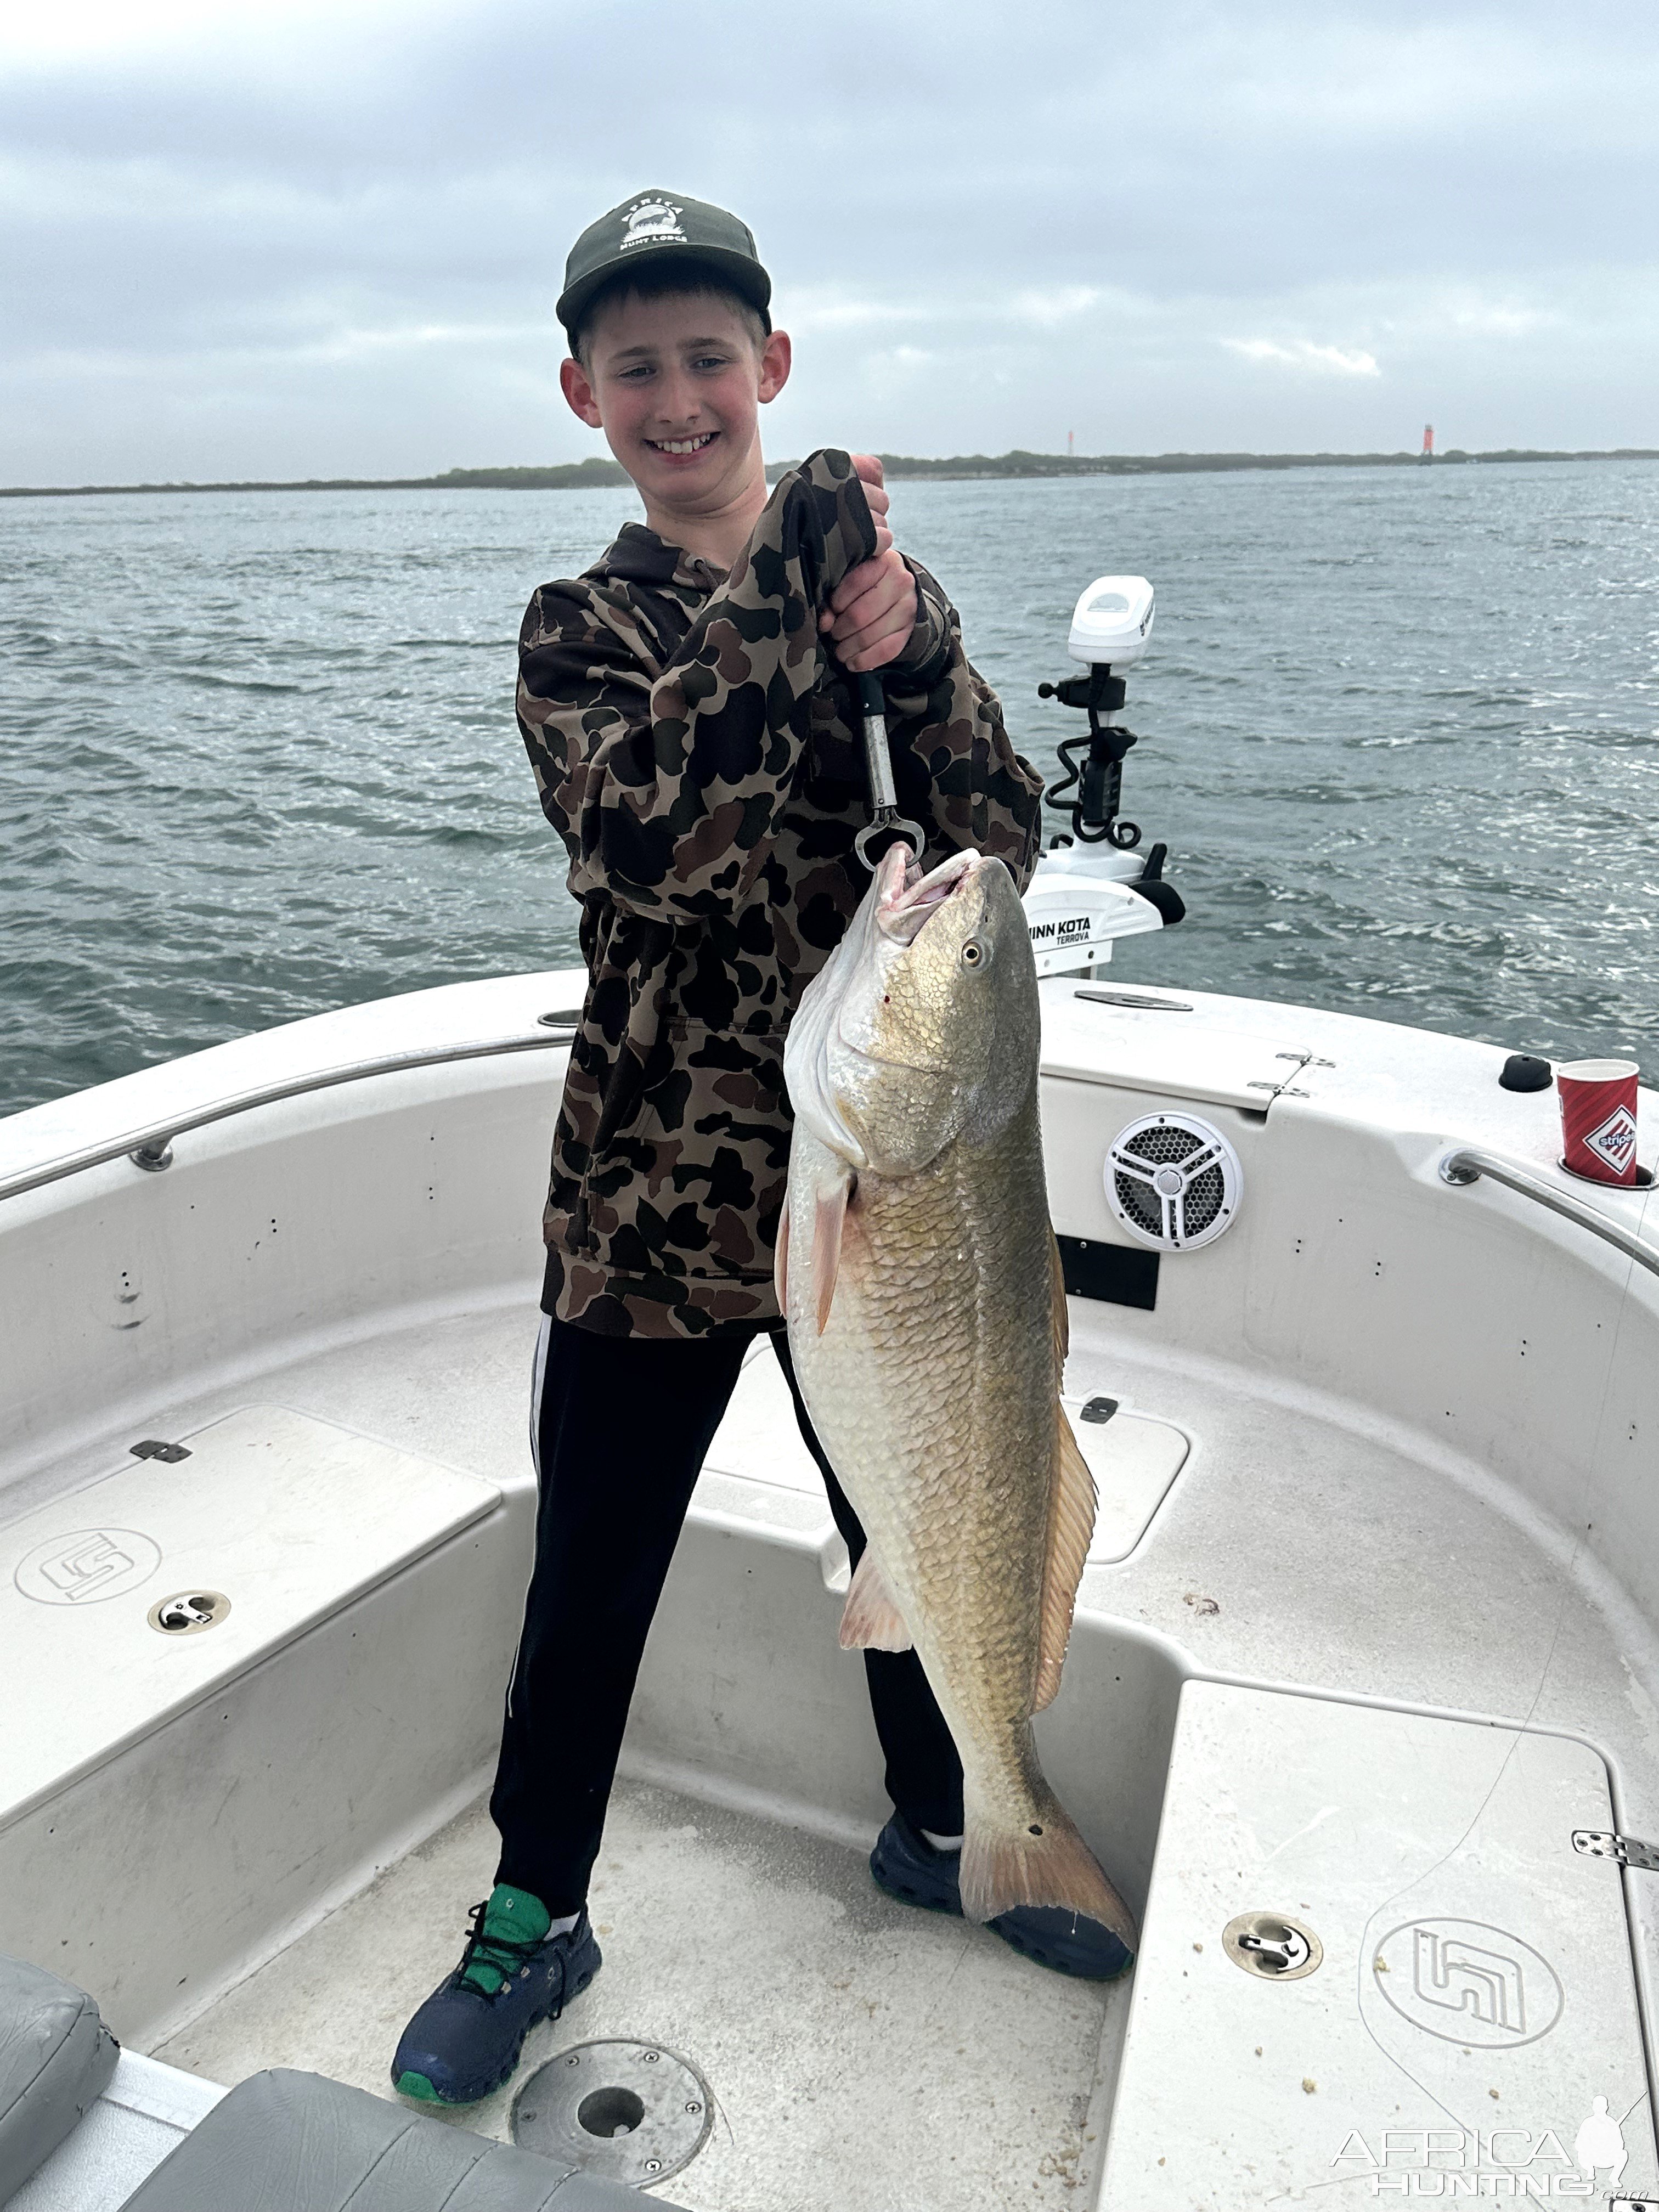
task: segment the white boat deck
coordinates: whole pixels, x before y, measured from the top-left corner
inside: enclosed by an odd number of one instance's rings
[[[1474,1714],[1589,1735],[1626,1760],[1625,1817],[1659,1827],[1659,1778],[1644,1771],[1659,1744],[1659,1655],[1650,1631],[1585,1553],[1449,1454],[1438,1463],[1344,1422],[1342,1407],[1225,1366],[1165,1363],[1117,1333],[1118,1310],[1075,1300],[1067,1401],[1109,1394],[1122,1410],[1183,1431],[1193,1447],[1134,1557],[1086,1569],[1079,1609],[1137,1624],[1184,1647],[1202,1673]],[[537,1315],[530,1304],[434,1320],[314,1355],[180,1402],[144,1425],[156,1435],[186,1436],[252,1404],[286,1407],[488,1481],[530,1480],[526,1425]],[[833,1535],[823,1495],[763,1347],[750,1358],[692,1510]],[[15,1508],[73,1495],[122,1462],[129,1439],[121,1432],[38,1471],[8,1495]],[[1077,1430],[1103,1479],[1112,1428]]]
[[[767,1350],[757,1346],[712,1451],[647,1654],[595,1902],[605,1971],[530,2055],[611,2033],[660,2039],[707,2075],[721,2125],[664,2195],[703,2211],[1093,2203],[1114,2212],[1237,2212],[1382,2179],[1479,2179],[1480,2194],[1523,2194],[1603,2096],[1631,2151],[1622,2194],[1656,2191],[1646,2075],[1659,1878],[1574,1850],[1576,1828],[1659,1840],[1659,1363],[1653,1275],[1522,1194],[1446,1189],[1435,1171],[1449,1145],[1483,1145],[1554,1186],[1551,1099],[1500,1091],[1490,1048],[1295,1010],[1204,1000],[1169,1018],[1046,986],[1050,1212],[1062,1237],[1121,1244],[1102,1191],[1105,1146],[1133,1115],[1195,1105],[1230,1133],[1245,1178],[1237,1224],[1212,1248],[1164,1258],[1155,1311],[1074,1298],[1068,1399],[1117,1401],[1111,1419],[1078,1422],[1103,1498],[1063,1688],[1038,1731],[1048,1774],[1146,1926],[1133,1986],[1106,1993],[1049,1977],[980,1930],[908,1911],[875,1892],[860,1862],[885,1809],[860,1664],[835,1643],[846,1561]],[[557,1055],[539,1052],[306,1096],[185,1135],[167,1174],[143,1176],[122,1158],[11,1201],[3,1258],[18,1408],[0,1467],[0,1634],[18,1625],[38,1693],[8,1717],[0,1794],[0,1943],[93,1990],[127,2045],[215,2081],[276,2063],[313,2067],[383,2094],[398,2027],[451,1963],[494,1857],[483,1807],[531,1548],[533,1489],[526,1436],[538,1204]],[[360,1051],[527,1030],[568,985],[532,976],[321,1018],[20,1119],[19,1164]],[[1246,1908],[1304,1917],[1324,1962],[1295,1983],[1252,1980],[1220,1948],[1224,1923]],[[110,1603],[64,1599],[54,1578],[115,1572],[109,1552],[60,1549],[87,1530],[147,1534],[171,1564]],[[146,1643],[148,1606],[190,1583],[232,1601],[212,1633]],[[1600,1218],[1638,1231],[1654,1200],[1598,1194]],[[146,1437],[191,1443],[175,1465],[130,1456]],[[234,1474],[225,1454],[287,1468],[276,1488]],[[468,2119],[500,2130],[504,2098]]]
[[[526,2063],[592,2037],[640,2034],[685,2053],[709,2080],[720,2114],[709,2147],[665,2191],[699,2212],[846,2205],[946,2212],[995,2203],[1056,2206],[1092,2201],[1130,1996],[1054,1978],[1018,1959],[988,1932],[902,1909],[876,1892],[861,1862],[877,1814],[848,1814],[832,1784],[819,1805],[723,1779],[663,1740],[662,1681],[678,1668],[672,1630],[648,1656],[636,1731],[594,1887],[605,1971],[565,2020],[537,2031]],[[1181,1431],[1192,1448],[1132,1559],[1086,1570],[1082,1612],[1179,1646],[1202,1674],[1484,1716],[1592,1738],[1629,1769],[1632,1825],[1659,1819],[1644,1796],[1653,1713],[1632,1650],[1622,1648],[1583,1565],[1518,1518],[1507,1492],[1490,1498],[1310,1405],[1266,1397],[1240,1373],[1159,1364],[1117,1334],[1115,1310],[1076,1304],[1068,1396],[1118,1398],[1132,1487],[1150,1435]],[[478,1800],[320,1919],[301,1911],[267,1960],[151,2046],[166,2063],[223,2083],[268,2065],[305,2065],[386,2095],[389,2055],[404,2017],[453,1961],[467,1911],[490,1883],[495,1837]],[[176,1407],[155,1432],[191,1437],[250,1404],[282,1406],[491,1482],[528,1455],[522,1432],[535,1315],[526,1305],[431,1322],[301,1360]],[[692,1510],[717,1532],[748,1525],[823,1551],[819,1586],[838,1581],[836,1540],[814,1471],[793,1438],[775,1364],[763,1347],[751,1360]],[[1126,1832],[1151,1853],[1169,1723],[1153,1713],[1146,1771],[1127,1774]],[[30,1483],[59,1496],[119,1460],[114,1438]],[[1081,1429],[1112,1505],[1111,1423]],[[857,1661],[835,1653],[854,1727],[866,1728]],[[463,2118],[504,2135],[507,2093]],[[1114,1866],[1139,1902],[1145,1864]],[[821,1631],[831,1646],[836,1598],[824,1587]],[[1091,1775],[1086,1794],[1110,1801],[1112,1777]]]
[[[873,2212],[969,2212],[1000,2202],[1054,2209],[1075,2203],[1077,2180],[1097,2165],[1104,2113],[1092,2108],[1104,2021],[1126,2013],[1129,1994],[1039,1974],[984,1930],[895,1905],[874,1888],[858,1850],[637,1782],[618,1786],[591,1899],[605,1966],[563,2019],[533,2031],[515,2084],[459,2118],[464,2124],[505,2138],[513,2092],[540,2061],[579,2042],[618,2036],[662,2044],[690,2058],[711,2086],[716,2116],[708,2144],[663,2193],[697,2212],[830,2212],[854,2202]],[[406,2017],[453,1965],[469,1907],[489,1891],[498,1843],[479,1804],[157,2049],[164,2062],[225,2082],[271,2064],[307,2067],[387,2096],[389,2057]]]

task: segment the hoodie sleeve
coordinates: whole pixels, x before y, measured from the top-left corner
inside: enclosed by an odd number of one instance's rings
[[[875,552],[875,531],[862,487],[846,453],[826,448],[780,479],[744,551],[665,666],[623,595],[586,580],[544,586],[531,602],[520,636],[518,716],[545,811],[571,853],[570,888],[579,898],[602,889],[623,908],[671,921],[730,913],[744,901],[769,856],[811,727],[807,703],[825,668],[817,617],[843,574]]]
[[[1005,860],[1023,893],[1040,856],[1042,778],[1015,750],[1007,734],[999,698],[966,658],[958,615],[935,579],[918,563],[908,561],[918,586],[918,619],[906,653],[883,672],[899,808],[928,828],[930,862],[969,846]]]

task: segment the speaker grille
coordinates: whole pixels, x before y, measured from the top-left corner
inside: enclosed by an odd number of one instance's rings
[[[1187,1249],[1212,1241],[1230,1226],[1238,1203],[1242,1178],[1236,1154],[1222,1133],[1206,1122],[1181,1114],[1147,1117],[1126,1127],[1110,1147],[1103,1174],[1107,1194],[1117,1218],[1142,1241],[1166,1250]]]

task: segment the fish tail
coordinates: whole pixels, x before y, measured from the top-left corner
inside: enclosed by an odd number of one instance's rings
[[[964,1917],[984,1923],[1017,1906],[1053,1907],[1070,1911],[1106,1927],[1133,1951],[1139,1939],[1133,1914],[1100,1867],[1074,1823],[1053,1798],[1033,1810],[1026,1826],[1012,1830],[976,1819],[971,1810],[967,1814],[958,1879]]]

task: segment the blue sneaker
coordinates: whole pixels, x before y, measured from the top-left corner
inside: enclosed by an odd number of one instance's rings
[[[1020,1906],[1000,1915],[987,1924],[1021,1954],[1052,1970],[1085,1978],[1111,1982],[1129,1972],[1134,1955],[1115,1934],[1092,1920],[1061,1908]],[[899,1901],[925,1909],[960,1916],[959,1853],[938,1850],[896,1812],[879,1836],[869,1859],[871,1873],[878,1887]]]
[[[529,2029],[544,2019],[559,2017],[567,2003],[588,1986],[603,1962],[585,1910],[571,1931],[549,1936],[550,1917],[540,1901],[527,1893],[498,1883],[489,1899],[472,1909],[469,1936],[459,1966],[416,2010],[403,2033],[392,2064],[392,2080],[398,2094],[422,2102],[457,2106],[474,2104],[502,2086],[512,2075]]]

